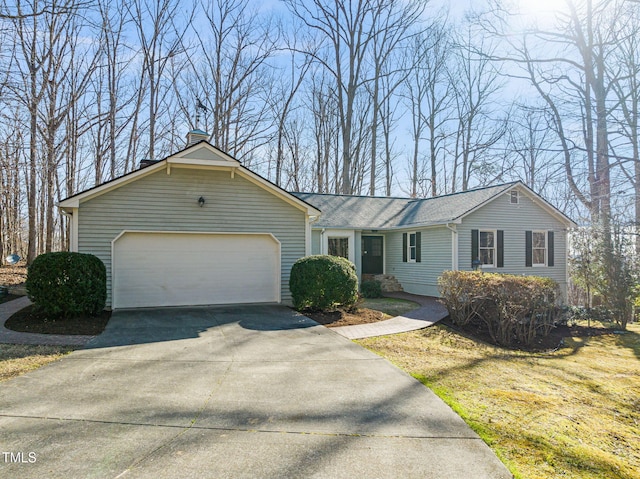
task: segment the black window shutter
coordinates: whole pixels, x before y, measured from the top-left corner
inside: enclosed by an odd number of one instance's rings
[[[547,246],[547,256],[548,254],[547,265],[550,267],[554,266],[554,232],[552,231],[548,231],[547,236],[548,245]]]
[[[407,262],[407,233],[403,233],[402,238],[402,247],[403,255],[402,260],[403,262]]]
[[[416,262],[421,262],[421,232],[416,232]]]
[[[532,231],[526,231],[525,234],[525,248],[526,252],[525,265],[527,267],[532,267]]]
[[[479,230],[475,229],[471,230],[471,232],[472,237],[471,240],[471,266],[473,269],[473,262],[477,259],[479,258]]]
[[[504,267],[504,230],[497,230],[497,240],[496,244],[497,248],[497,267],[500,268]]]

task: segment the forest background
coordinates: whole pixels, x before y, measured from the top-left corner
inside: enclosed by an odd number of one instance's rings
[[[0,0],[0,262],[11,252],[32,261],[39,253],[67,248],[68,223],[55,206],[59,200],[138,168],[142,159],[158,160],[185,147],[186,132],[197,127],[211,134],[211,143],[286,190],[368,195],[428,197],[519,179],[582,225],[600,224],[608,239],[614,224],[633,237],[640,220],[640,2],[633,0],[580,0],[528,2],[472,2],[468,10],[453,2],[413,0],[290,0],[259,2],[245,0]]]

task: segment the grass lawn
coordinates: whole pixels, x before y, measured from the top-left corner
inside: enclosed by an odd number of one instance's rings
[[[362,345],[387,358],[428,386],[457,412],[490,446],[518,479],[586,478],[601,479],[638,479],[640,467],[640,324],[631,324],[626,334],[565,339],[565,348],[549,353],[530,353],[491,346],[466,338],[442,326],[436,326],[419,331],[357,341]]]
[[[0,344],[0,381],[7,380],[43,366],[59,359],[73,350],[73,347],[34,345],[24,345]]]
[[[412,301],[400,299],[382,297],[384,298],[379,298],[363,299],[362,307],[382,312],[392,317],[404,314],[420,307],[420,305]]]

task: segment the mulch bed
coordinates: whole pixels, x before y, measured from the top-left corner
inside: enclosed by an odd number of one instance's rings
[[[362,324],[377,322],[383,320],[391,318],[384,313],[366,308],[359,308],[357,311],[353,312],[340,311],[340,310],[329,312],[303,312],[304,315],[323,325],[330,327],[335,327]]]
[[[538,351],[546,351],[558,349],[562,347],[566,338],[577,337],[581,338],[606,335],[616,334],[615,330],[602,327],[590,327],[579,325],[570,326],[562,325],[551,330],[550,334],[542,338],[537,338],[532,345],[524,345],[515,343],[510,346],[511,349],[535,352]],[[448,316],[439,323],[442,324],[453,330],[466,336],[490,344],[495,344],[493,341],[486,328],[473,324],[469,324],[464,326],[454,325]]]
[[[601,327],[589,327],[578,325],[570,326],[563,325],[555,328],[545,338],[537,338],[533,345],[512,344],[510,349],[529,351],[548,351],[560,348],[564,343],[565,338],[574,337],[588,337],[615,334],[614,330]],[[390,318],[382,312],[360,307],[357,311],[349,312],[339,310],[330,312],[313,312],[307,311],[303,313],[317,322],[330,328],[335,327],[371,323]],[[463,327],[453,324],[448,316],[439,323],[463,335],[488,344],[494,344],[486,328],[471,323]]]
[[[566,338],[577,337],[581,338],[617,334],[616,330],[603,327],[589,327],[581,325],[570,326],[562,325],[551,330],[550,334],[543,338],[537,338],[532,345],[512,344],[509,349],[533,352],[551,351],[561,348],[564,344]],[[382,312],[364,308],[360,308],[355,311],[349,312],[339,310],[330,312],[318,312],[304,311],[304,315],[329,328],[343,326],[371,323],[391,318]],[[453,324],[448,316],[438,323],[456,332],[471,339],[494,345],[493,341],[486,328],[476,324],[468,324],[463,327]]]
[[[46,334],[77,335],[97,335],[103,332],[111,316],[111,311],[104,311],[96,316],[84,316],[72,318],[51,319],[45,314],[37,310],[33,304],[16,313],[5,322],[5,327],[13,331]]]

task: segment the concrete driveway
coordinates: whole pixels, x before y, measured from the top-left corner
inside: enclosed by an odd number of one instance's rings
[[[391,364],[303,316],[281,306],[238,306],[230,307],[117,311],[104,334],[63,360],[0,385],[0,478],[303,478],[510,478],[510,474],[485,444],[429,390]]]

